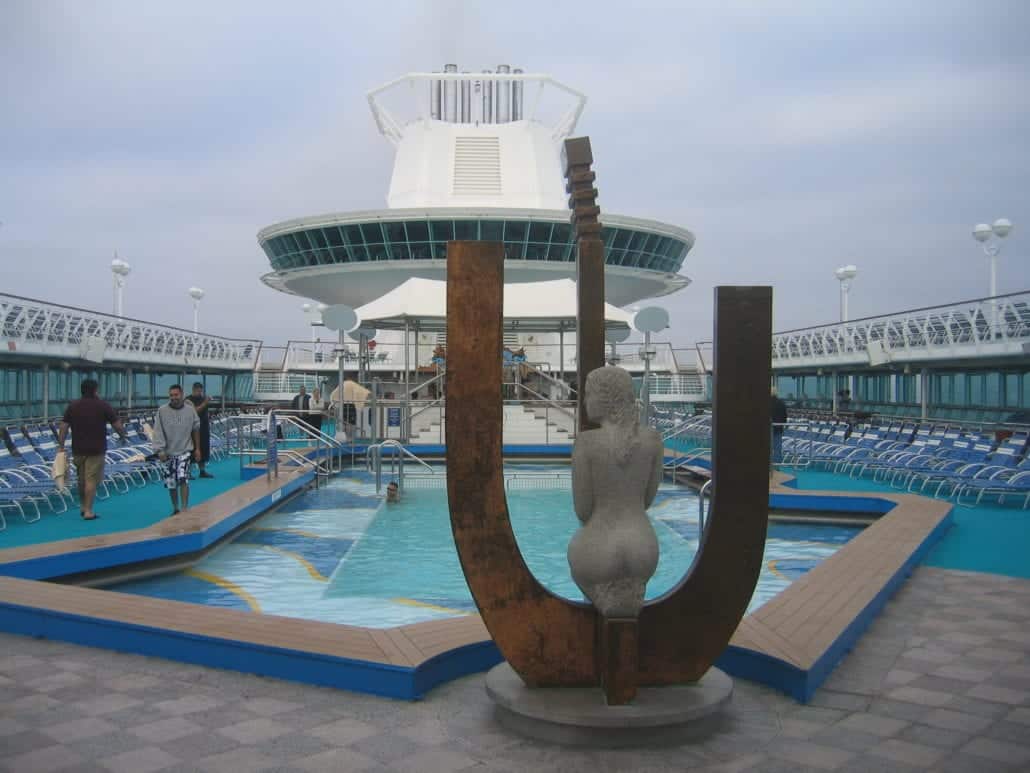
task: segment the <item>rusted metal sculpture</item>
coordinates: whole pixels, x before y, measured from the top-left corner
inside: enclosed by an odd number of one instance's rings
[[[448,312],[447,477],[452,529],[466,579],[487,629],[504,657],[528,686],[583,686],[632,682],[651,686],[690,683],[701,678],[723,651],[746,609],[758,579],[766,531],[768,486],[771,287],[722,287],[716,289],[715,370],[713,441],[713,475],[716,485],[709,524],[703,536],[699,554],[683,580],[665,596],[645,604],[635,630],[609,630],[602,639],[599,617],[592,606],[560,598],[543,587],[526,567],[512,531],[505,499],[501,447],[502,418],[500,354],[502,349],[503,249],[500,243],[452,242],[448,244]],[[635,648],[638,652],[635,675],[618,665],[608,674],[609,665],[623,663]],[[612,657],[613,648],[624,655]]]
[[[572,224],[576,232],[577,256],[577,391],[579,398],[578,428],[583,430],[597,427],[587,416],[583,400],[586,378],[591,371],[604,365],[605,299],[604,276],[605,255],[600,235],[599,208],[596,203],[598,192],[594,184],[596,176],[591,167],[593,160],[589,137],[567,139],[564,144],[563,158]]]

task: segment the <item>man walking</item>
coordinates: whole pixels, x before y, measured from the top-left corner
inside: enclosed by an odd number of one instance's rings
[[[180,513],[180,499],[182,511],[189,508],[189,477],[191,457],[199,462],[201,457],[199,430],[200,420],[192,404],[185,402],[181,385],[176,384],[169,388],[169,402],[158,409],[155,421],[153,444],[158,453],[159,460],[164,464],[164,484],[169,491],[174,515]]]
[[[200,478],[213,478],[214,476],[206,471],[206,465],[210,459],[210,414],[209,410],[210,398],[204,394],[204,387],[202,382],[195,382],[192,387],[192,394],[186,398],[193,406],[200,420],[199,437],[199,444],[200,456],[198,462]]]
[[[124,442],[128,440],[123,424],[109,404],[98,397],[98,381],[86,378],[80,385],[81,398],[70,403],[60,423],[58,435],[58,453],[64,453],[65,440],[70,427],[72,434],[72,456],[77,475],[77,485],[81,510],[81,517],[85,520],[93,520],[98,517],[93,509],[97,488],[103,479],[106,448],[106,426],[109,422]]]

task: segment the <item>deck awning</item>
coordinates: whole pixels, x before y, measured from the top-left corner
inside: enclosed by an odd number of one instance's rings
[[[532,332],[553,332],[574,330],[576,326],[577,306],[577,284],[569,278],[542,282],[506,284],[504,290],[504,329]],[[427,332],[446,330],[446,282],[419,278],[410,278],[392,291],[356,310],[361,323],[381,329],[403,329],[406,324]],[[610,304],[605,303],[606,329],[625,329],[630,327],[633,315]]]

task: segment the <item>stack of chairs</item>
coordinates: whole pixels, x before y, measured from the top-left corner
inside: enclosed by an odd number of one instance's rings
[[[7,429],[1,429],[0,434],[0,517],[1,526],[6,529],[6,521],[3,517],[2,509],[17,510],[26,522],[34,522],[41,517],[40,504],[56,513],[66,511],[71,497],[70,491],[58,489],[52,478],[50,466],[37,454],[30,455],[28,459],[18,452],[16,443]]]

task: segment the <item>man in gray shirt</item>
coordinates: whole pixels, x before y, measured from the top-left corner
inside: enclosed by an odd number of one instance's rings
[[[184,400],[182,387],[177,384],[169,388],[169,403],[160,407],[155,420],[153,444],[160,460],[164,465],[164,483],[170,494],[174,515],[180,512],[180,497],[183,510],[188,510],[190,461],[193,456],[199,462],[201,453],[199,438],[200,420],[192,404]]]

